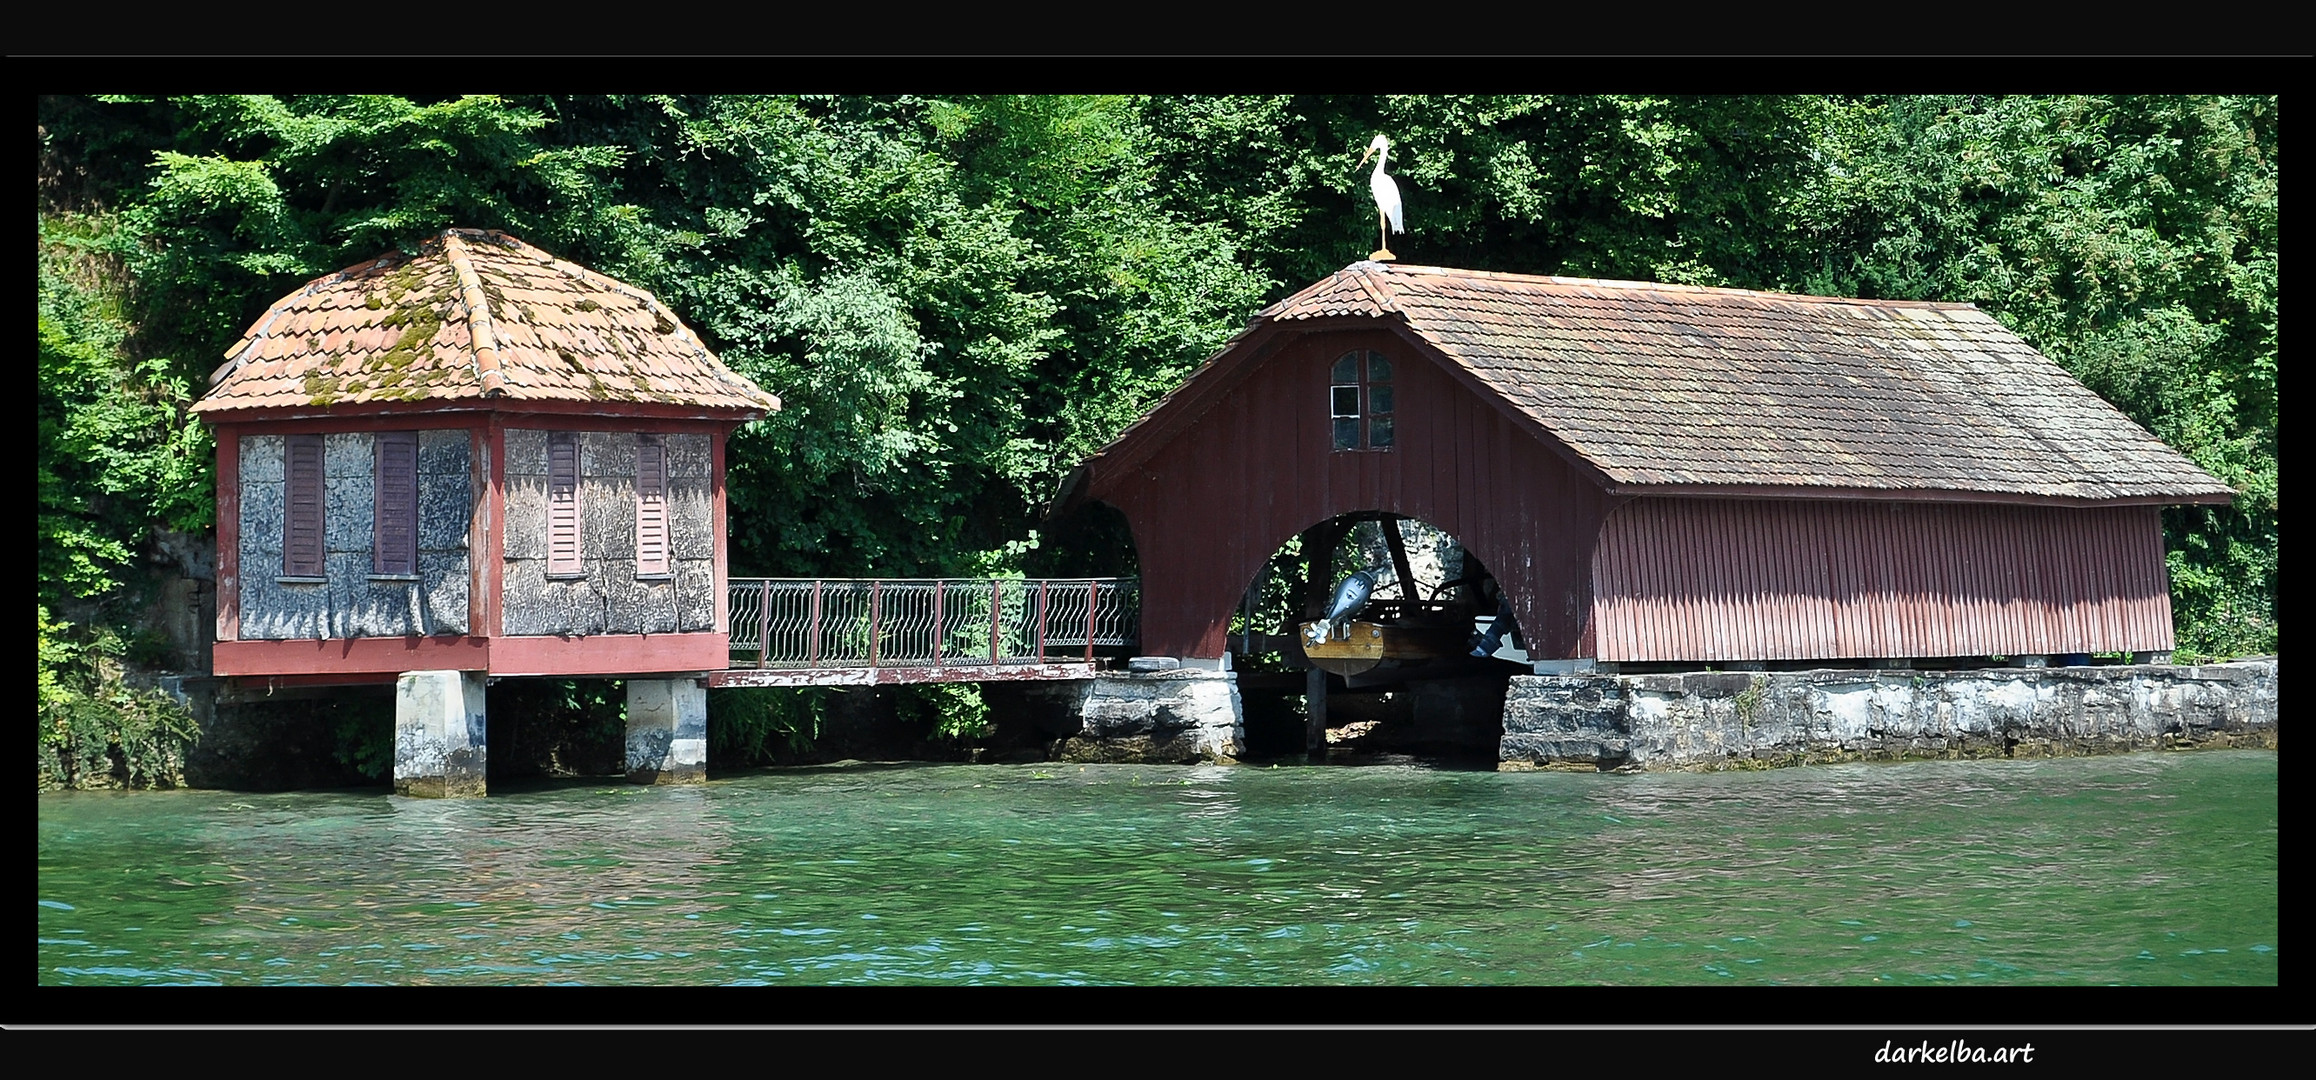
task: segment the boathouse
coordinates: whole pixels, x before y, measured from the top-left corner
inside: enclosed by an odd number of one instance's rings
[[[215,673],[279,685],[401,681],[396,786],[415,776],[481,790],[482,680],[500,676],[662,676],[630,685],[631,773],[639,714],[682,714],[657,743],[680,742],[683,778],[697,778],[705,690],[676,677],[726,667],[724,444],[734,427],[779,408],[779,400],[728,368],[657,298],[495,231],[456,229],[313,281],[271,306],[231,350],[193,411],[215,429],[218,452],[218,605]],[[452,735],[413,733],[414,711],[448,710]],[[443,772],[442,753],[469,753],[474,767]]]
[[[1141,640],[1144,653],[1223,660],[1229,619],[1265,561],[1290,538],[1355,515],[1414,517],[1451,533],[1501,584],[1540,672],[1616,664],[1900,661],[2171,650],[2173,631],[2159,512],[2163,505],[2228,502],[2233,491],[2152,436],[1986,314],[1968,304],[1862,300],[1359,262],[1268,308],[1174,392],[1071,476],[1060,505],[1109,504],[1126,517],[1142,571]]]

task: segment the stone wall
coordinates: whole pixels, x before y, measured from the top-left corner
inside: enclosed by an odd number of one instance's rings
[[[639,578],[636,563],[636,433],[598,430],[580,433],[581,578],[550,578],[547,574],[547,430],[509,429],[506,433],[503,628],[508,635],[673,633],[713,631],[720,597],[715,596],[711,435],[670,433],[666,441],[672,574],[664,578]]]
[[[1522,676],[1510,680],[1498,757],[1501,768],[1719,770],[1867,759],[2059,756],[2198,746],[2276,746],[2276,659],[2261,659],[2197,666],[2148,665],[1959,671],[1845,670],[1618,675]]]
[[[1079,717],[1079,730],[1056,743],[1051,754],[1055,760],[1078,762],[1192,763],[1236,761],[1244,742],[1241,705],[1234,672],[1180,669],[1153,673],[1105,674],[1093,679],[1054,685],[1053,693],[1072,695],[1071,710]]]
[[[284,438],[277,435],[243,436],[240,447],[240,636],[245,641],[462,634],[468,631],[469,591],[468,547],[473,503],[469,432],[462,428],[419,431],[419,540],[417,580],[373,579],[375,438],[367,432],[329,434],[324,437],[324,535],[326,583],[281,582],[286,506]]]

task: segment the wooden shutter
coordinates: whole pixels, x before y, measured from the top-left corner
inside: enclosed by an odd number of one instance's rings
[[[324,575],[324,509],[326,500],[324,478],[324,437],[318,434],[285,436],[286,496],[283,575],[293,577],[320,577]]]
[[[670,544],[667,508],[667,482],[665,462],[665,436],[657,434],[638,434],[637,450],[636,490],[637,502],[637,574],[662,575],[670,572]]]
[[[407,575],[416,574],[417,500],[417,432],[381,432],[375,436],[376,460],[374,476],[374,572],[383,575]]]
[[[548,439],[548,528],[549,574],[582,574],[579,491],[579,444],[577,434],[569,432],[550,432]]]

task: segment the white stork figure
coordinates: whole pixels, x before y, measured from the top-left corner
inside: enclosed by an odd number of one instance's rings
[[[1388,248],[1388,233],[1404,233],[1402,205],[1397,185],[1384,171],[1390,145],[1384,135],[1377,133],[1358,163],[1364,165],[1369,155],[1376,157],[1375,168],[1370,178],[1371,191],[1379,211],[1379,233],[1383,238],[1377,251],[1371,253],[1370,259],[1377,261],[1393,261],[1396,257]]]

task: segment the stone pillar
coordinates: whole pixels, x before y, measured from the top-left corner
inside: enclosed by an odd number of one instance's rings
[[[1057,747],[1056,759],[1077,762],[1226,763],[1235,761],[1244,743],[1243,711],[1234,673],[1186,667],[1151,674],[1103,675],[1089,681],[1079,706],[1080,732]]]
[[[700,675],[668,679],[631,679],[627,681],[626,771],[629,782],[651,784],[698,784],[706,781],[706,688],[700,684]]]
[[[483,797],[486,793],[486,746],[485,673],[438,670],[401,673],[396,684],[395,793],[415,797]]]

